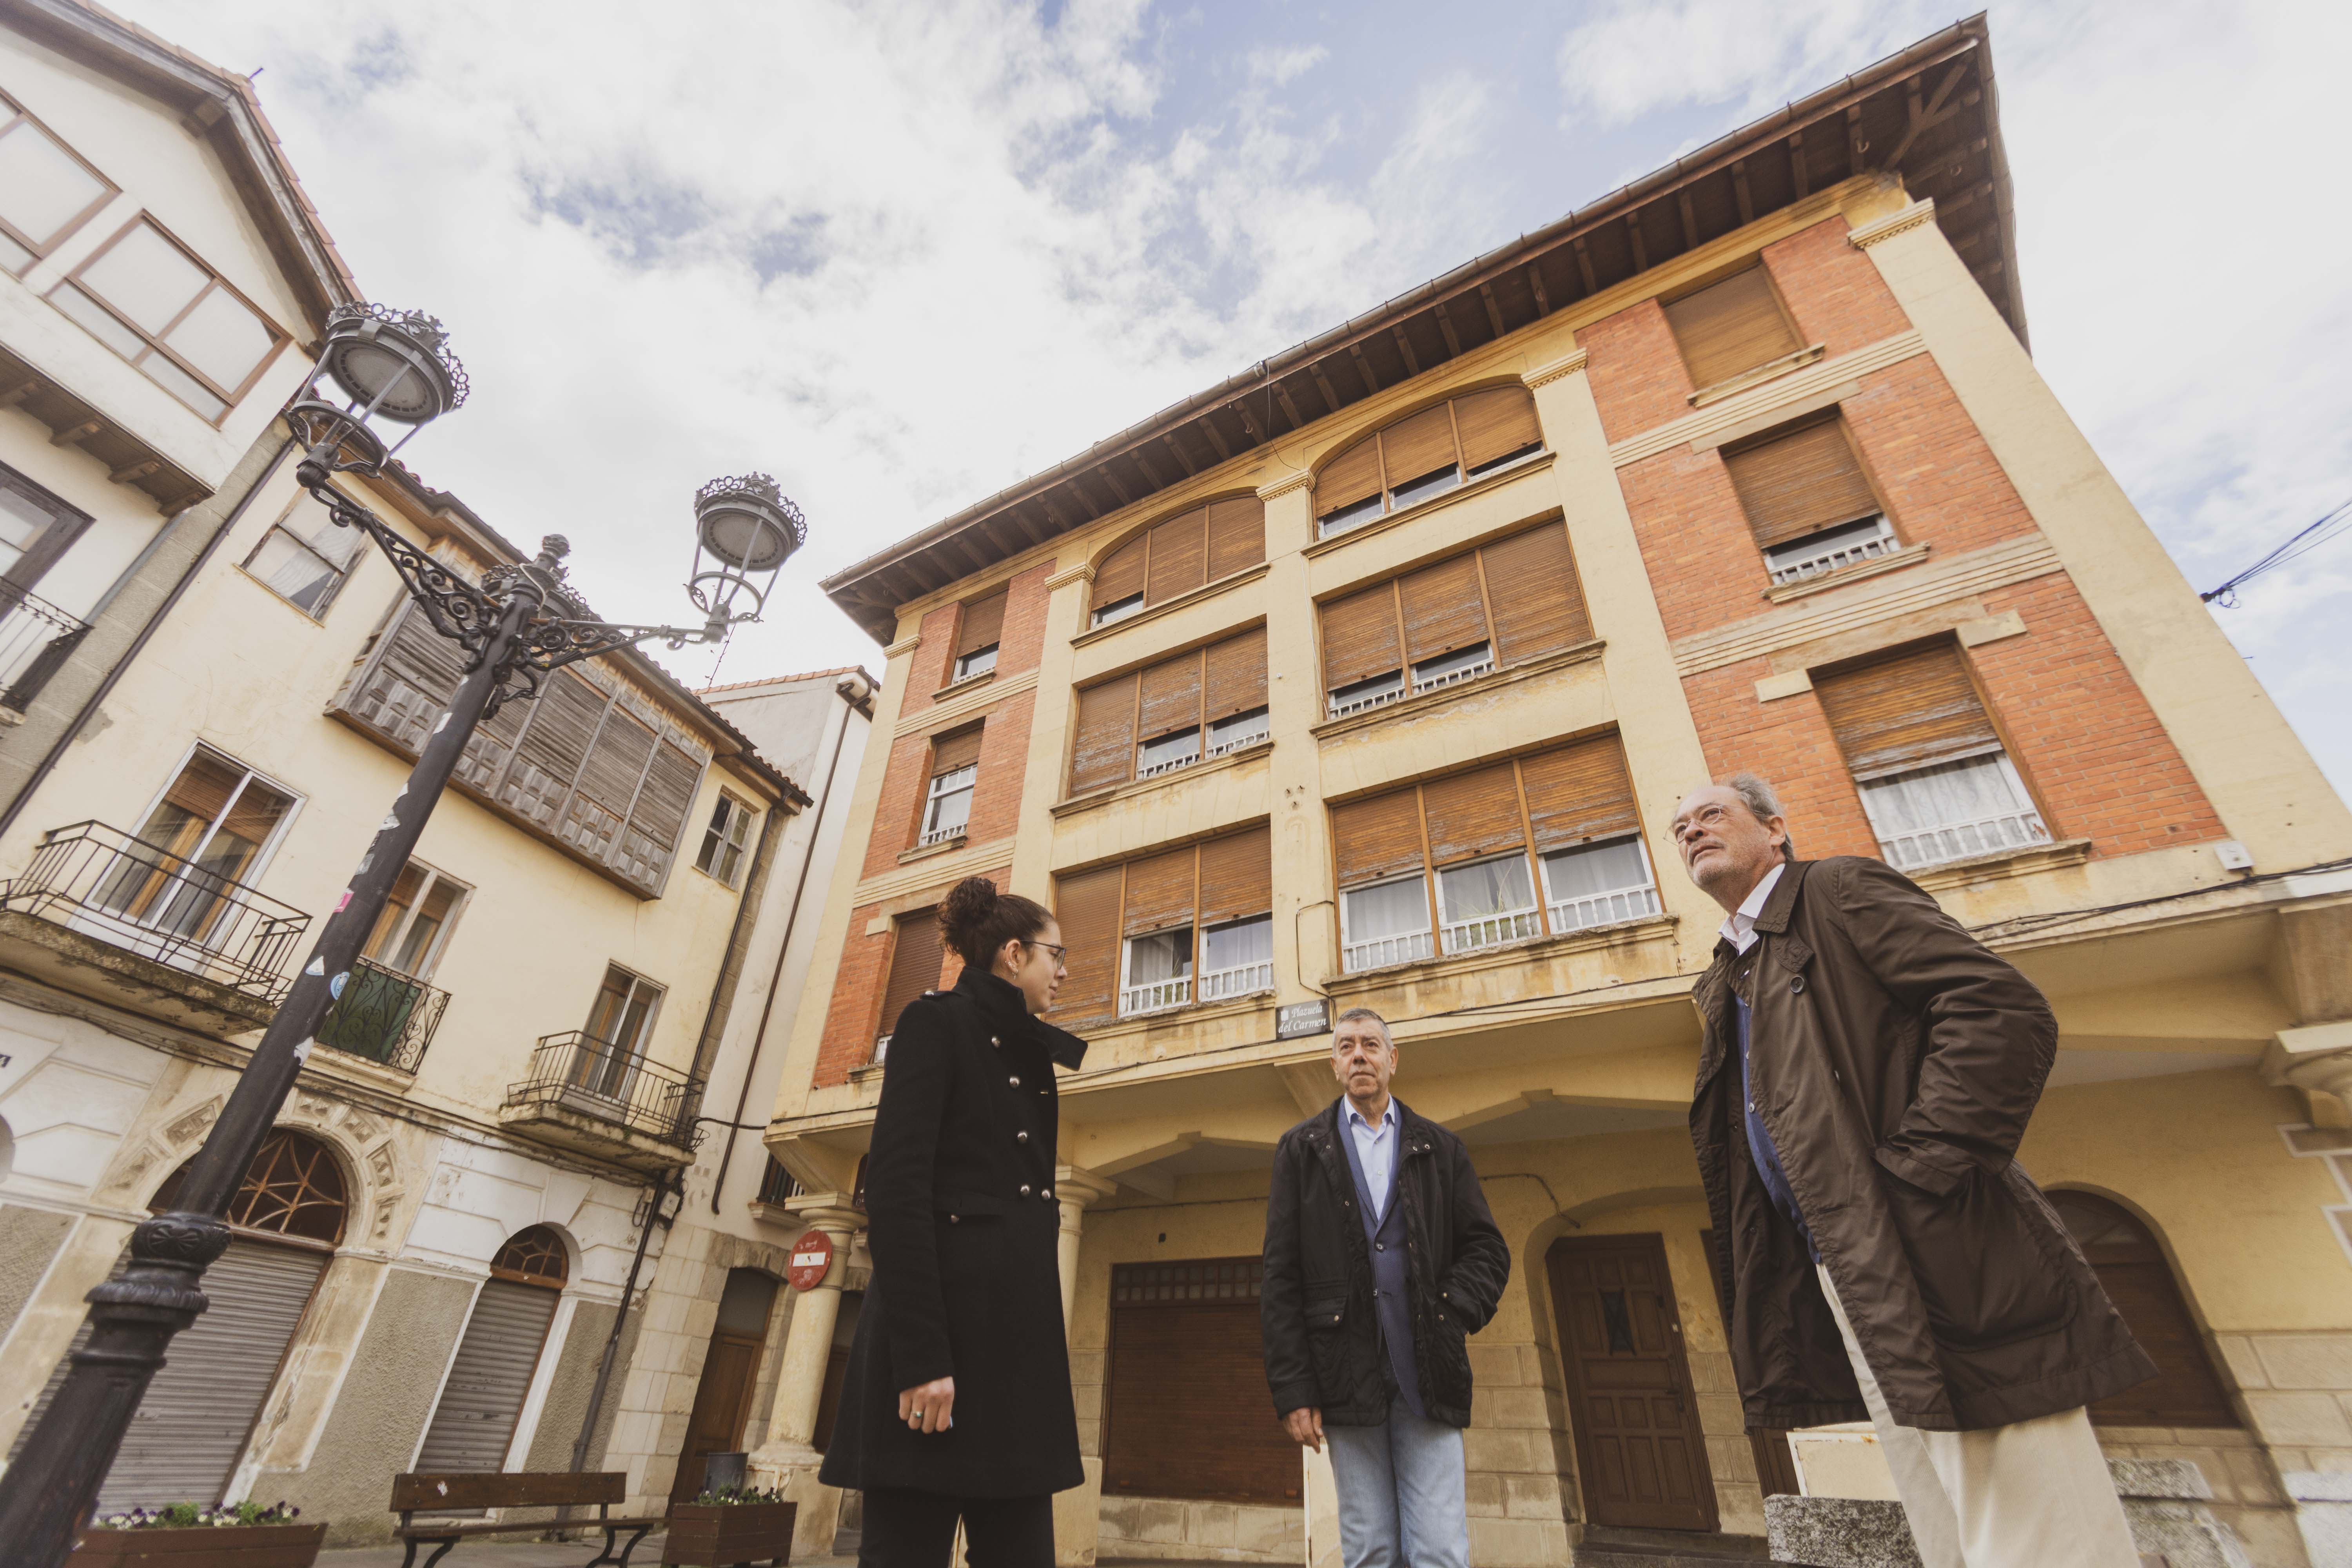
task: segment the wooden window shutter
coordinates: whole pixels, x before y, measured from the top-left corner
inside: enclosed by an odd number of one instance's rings
[[[165,792],[166,802],[207,823],[218,819],[243,773],[241,770],[200,749],[193,753],[184,768]]]
[[[1327,465],[1318,475],[1314,490],[1317,516],[1321,517],[1380,493],[1382,488],[1378,437],[1370,435]]]
[[[557,835],[570,843],[601,856],[609,851],[635,800],[655,746],[655,731],[632,712],[626,700],[614,700],[581,769],[579,787]]]
[[[1497,388],[1471,394],[1455,401],[1454,410],[1465,468],[1473,468],[1541,443],[1533,395],[1524,386]]]
[[[1423,788],[1431,860],[1439,867],[1494,854],[1524,845],[1525,834],[1519,812],[1518,792],[1511,764],[1507,763],[1431,783]]]
[[[1193,651],[1147,668],[1141,673],[1141,693],[1137,730],[1139,744],[1185,729],[1198,730],[1202,722],[1202,654]]]
[[[1264,504],[1254,495],[1213,501],[1207,509],[1208,578],[1211,582],[1265,561]]]
[[[345,710],[413,755],[420,751],[425,737],[462,680],[457,644],[436,632],[422,610],[412,602],[404,604],[385,636],[383,650],[359,685],[341,703]]]
[[[1206,651],[1206,721],[1210,722],[1267,706],[1266,633],[1263,626],[1210,647]]]
[[[1982,707],[1958,646],[1947,642],[1815,680],[1816,692],[1854,778],[1867,779],[1906,772],[1999,748],[1999,738]]]
[[[657,742],[612,862],[614,868],[649,891],[658,888],[667,869],[708,760],[708,753],[686,750],[666,738]]]
[[[1192,511],[1150,529],[1146,605],[1156,605],[1202,585],[1206,580],[1206,509]]]
[[[1402,668],[1401,645],[1393,587],[1386,582],[1324,605],[1321,617],[1324,645],[1325,687],[1330,690]]]
[[[1728,473],[1759,547],[1768,548],[1835,526],[1878,514],[1881,510],[1839,419],[1834,416],[1724,454]]]
[[[1488,639],[1476,555],[1467,554],[1413,572],[1400,580],[1400,593],[1402,605],[1406,660],[1413,664]]]
[[[1483,552],[1486,577],[1493,595],[1491,603],[1498,665],[1516,664],[1590,640],[1593,633],[1564,524],[1554,521],[1528,532],[1486,547]]]
[[[1303,1487],[1297,1447],[1267,1415],[1259,1302],[1262,1260],[1251,1258],[1117,1266],[1113,1272],[1110,1352],[1106,1375],[1102,1482],[1103,1493],[1296,1508]]]
[[[1664,306],[1665,314],[1696,387],[1705,388],[1794,352],[1800,347],[1760,265]]]
[[[957,656],[963,656],[1000,642],[1007,599],[1007,591],[1002,591],[964,606],[956,650]]]
[[[1391,489],[1454,464],[1457,458],[1452,418],[1447,405],[1440,405],[1412,416],[1383,430],[1381,437],[1387,486]]]
[[[1423,862],[1419,797],[1416,789],[1409,788],[1333,808],[1332,817],[1339,884],[1344,888],[1422,868]]]
[[[1144,591],[1148,535],[1139,534],[1102,560],[1094,579],[1090,604],[1098,610]]]
[[[929,773],[933,777],[978,763],[984,726],[973,725],[934,739]]]
[[[499,792],[498,799],[541,826],[552,831],[610,699],[574,671],[565,669],[551,674],[534,700],[512,764]]]
[[[1135,745],[1134,727],[1138,677],[1131,674],[1085,690],[1079,694],[1070,788],[1073,796],[1124,782],[1131,776]]]
[[[1130,863],[1128,867],[1123,930],[1129,936],[1188,925],[1194,920],[1197,850],[1189,847]]]
[[[1119,968],[1122,868],[1113,867],[1056,879],[1056,918],[1066,947],[1066,975],[1054,1012],[1056,1019],[1079,1019],[1110,1016]]]
[[[1205,926],[1271,911],[1270,830],[1265,826],[1212,841],[1200,847],[1199,921]]]
[[[1612,732],[1525,759],[1520,765],[1528,815],[1538,852],[1542,852],[1639,829],[1639,822],[1620,739]]]
[[[890,969],[877,1026],[877,1034],[894,1033],[899,1015],[909,1003],[939,985],[945,958],[944,936],[938,923],[936,909],[927,909],[900,916],[895,923]]]

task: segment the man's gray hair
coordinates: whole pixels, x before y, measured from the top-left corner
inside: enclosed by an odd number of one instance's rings
[[[1358,1020],[1368,1020],[1377,1026],[1384,1044],[1394,1047],[1387,1021],[1374,1010],[1360,1006],[1348,1009],[1340,1014],[1334,1027],[1335,1050],[1338,1026]]]
[[[1721,782],[1737,795],[1759,822],[1768,824],[1773,816],[1785,817],[1785,812],[1773,786],[1752,772],[1742,771],[1729,775]],[[1784,861],[1794,862],[1793,834],[1787,834],[1781,847]]]

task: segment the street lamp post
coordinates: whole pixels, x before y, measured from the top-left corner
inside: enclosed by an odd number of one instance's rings
[[[170,1341],[208,1306],[198,1282],[231,1239],[223,1215],[293,1085],[476,725],[508,700],[529,700],[555,668],[654,639],[676,648],[722,640],[737,623],[758,619],[778,571],[805,537],[802,516],[764,474],[715,479],[696,494],[697,539],[688,593],[705,621],[692,629],[594,622],[565,583],[566,541],[550,535],[535,560],[492,569],[475,586],[332,487],[335,474],[378,475],[418,427],[463,403],[467,383],[436,320],[357,304],[334,310],[319,367],[286,417],[306,449],[296,476],[341,526],[362,529],[383,550],[435,628],[465,650],[464,679],[425,741],[416,763],[190,1167],[173,1211],[147,1218],[133,1230],[128,1258],[89,1294],[89,1335],[47,1410],[0,1481],[0,1536],[11,1564],[51,1568],[63,1564]],[[380,426],[387,422],[408,428],[389,447]],[[331,379],[343,402],[321,395]]]

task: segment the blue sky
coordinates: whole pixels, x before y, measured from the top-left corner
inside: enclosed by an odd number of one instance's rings
[[[710,475],[764,466],[809,512],[813,531],[771,619],[728,651],[719,679],[876,660],[877,650],[815,592],[818,577],[1320,329],[1576,206],[1956,19],[1908,0],[1676,0],[1653,5],[1005,3],[957,0],[567,5],[557,26],[537,7],[352,1],[115,0],[131,17],[256,82],[310,194],[369,293],[441,314],[474,375],[474,401],[412,447],[417,466],[518,540],[569,533],[579,581],[604,613],[635,619],[681,616],[689,494]],[[2352,492],[2352,217],[2334,200],[2345,151],[2335,63],[2352,52],[2352,6],[2046,0],[1992,6],[1990,23],[2036,361],[2196,586],[2209,587]],[[2336,783],[2352,792],[2352,679],[2336,629],[2352,622],[2352,542],[2264,579],[2220,620]],[[673,656],[689,680],[710,675],[709,653]]]

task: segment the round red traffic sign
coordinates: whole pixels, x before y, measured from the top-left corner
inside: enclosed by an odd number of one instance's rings
[[[803,1291],[812,1290],[822,1284],[830,1270],[834,1257],[834,1247],[830,1237],[822,1229],[813,1227],[793,1244],[790,1253],[787,1279],[792,1288]]]

